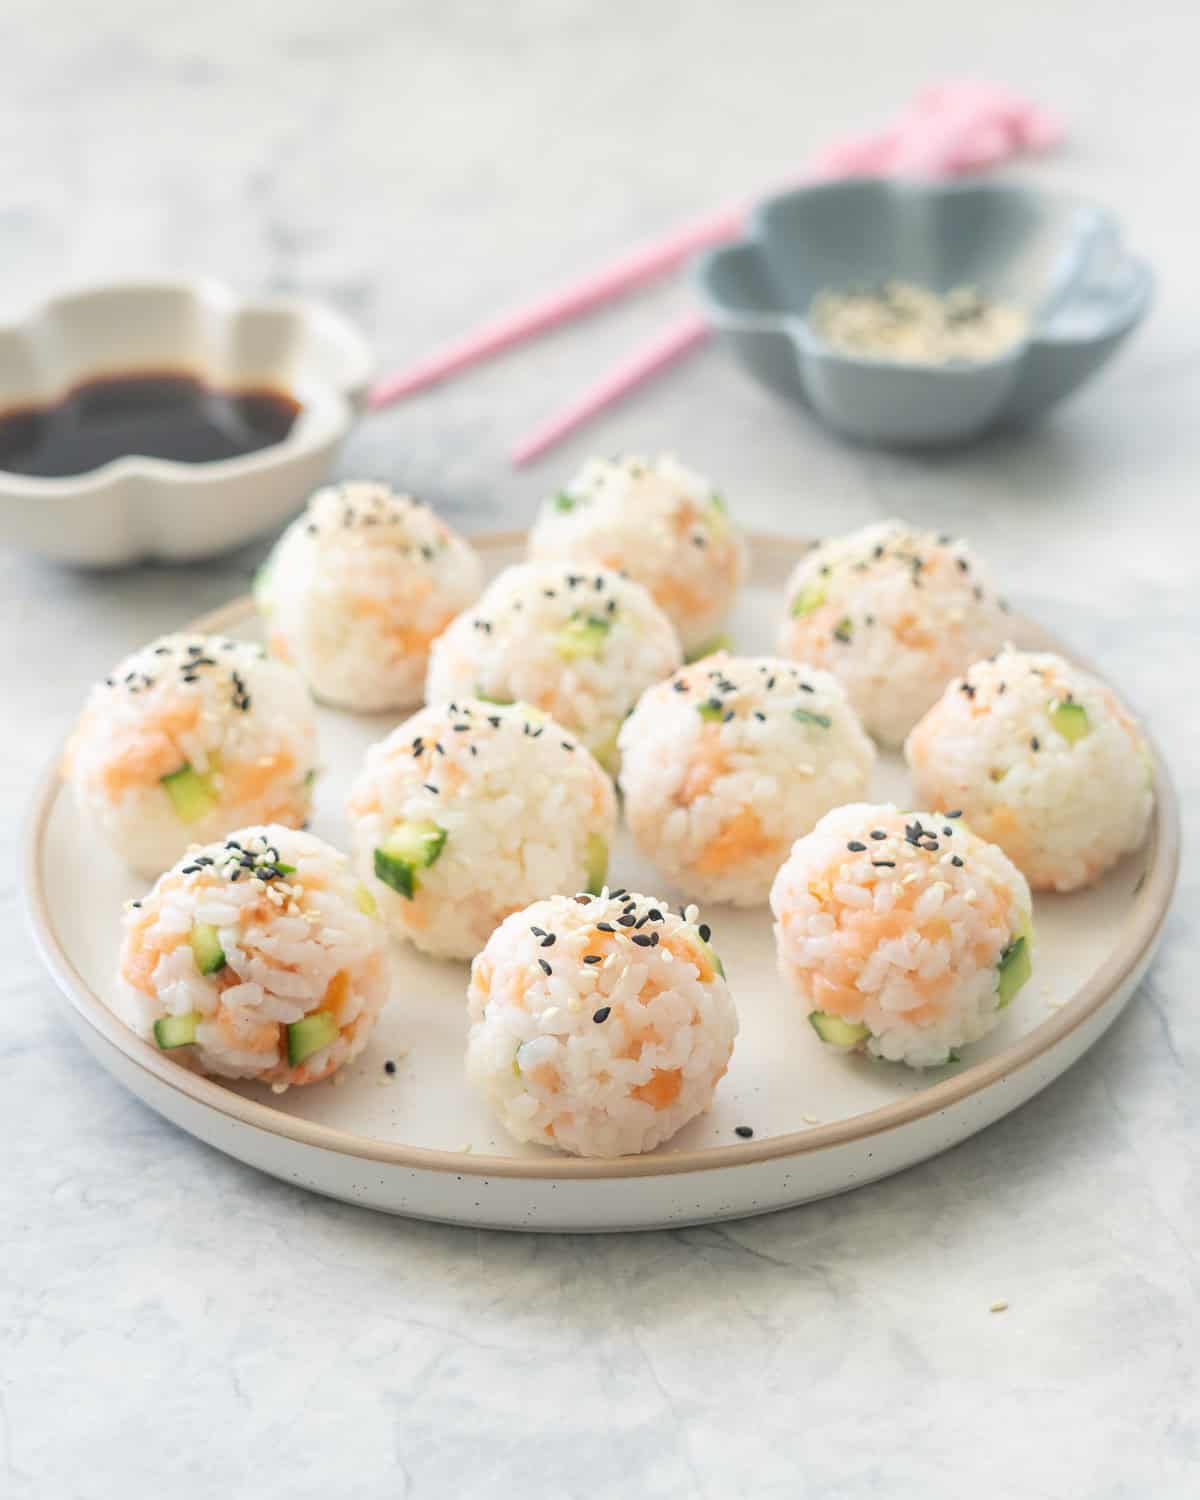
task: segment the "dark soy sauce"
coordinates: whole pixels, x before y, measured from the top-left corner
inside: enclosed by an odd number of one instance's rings
[[[0,411],[0,470],[22,475],[52,478],[80,475],[118,458],[132,455],[200,464],[251,454],[285,439],[299,414],[300,404],[288,393],[267,388],[219,389],[191,374],[173,371],[144,371],[96,377],[79,383],[56,402]]]

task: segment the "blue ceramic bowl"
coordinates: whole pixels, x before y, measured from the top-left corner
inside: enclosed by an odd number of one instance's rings
[[[1080,386],[1109,359],[1148,310],[1154,282],[1149,266],[1122,248],[1117,222],[1105,211],[1075,199],[1008,185],[970,182],[940,184],[863,179],[807,187],[766,200],[752,213],[746,239],[702,255],[693,268],[707,321],[755,376],[776,391],[807,404],[839,432],[861,441],[897,445],[934,445],[961,441],[1002,423],[1032,419]],[[879,283],[892,278],[920,283],[942,293],[965,283],[1022,307],[1031,319],[1029,337],[994,360],[936,366],[870,359],[833,350],[817,336],[806,317],[817,293]]]

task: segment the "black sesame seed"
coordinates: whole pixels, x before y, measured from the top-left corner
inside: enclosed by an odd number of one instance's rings
[[[847,845],[847,849],[851,852],[857,853],[861,852],[865,852],[867,846],[861,842],[857,841],[850,841]]]
[[[950,810],[945,813],[945,817],[949,819],[956,819],[962,817],[962,809],[956,809],[954,810]]]
[[[423,788],[435,795],[440,793],[438,787],[432,784],[426,783]]]
[[[602,931],[607,933],[611,933],[615,931],[614,927],[610,924],[606,922],[601,922],[597,924],[597,930]]]
[[[556,941],[556,935],[552,933],[547,933],[541,941],[540,947],[547,948],[553,946]]]
[[[964,864],[964,860],[959,855],[955,854],[951,858],[952,865],[961,868]]]
[[[396,1064],[393,1060],[389,1059],[384,1062],[384,1070],[386,1074],[393,1075],[397,1072]]]
[[[540,967],[547,976],[552,975],[552,969],[550,964],[544,959],[539,958],[538,962]]]
[[[643,947],[648,947],[653,945],[655,935],[644,934],[635,932],[632,936],[632,941],[636,944]]]
[[[648,920],[655,922],[661,922],[663,919],[663,913],[657,908],[651,908],[647,914]]]
[[[1040,747],[1040,742],[1037,736],[1033,736],[1030,741],[1031,749],[1035,752],[1039,751]]]
[[[740,1125],[735,1128],[734,1134],[743,1139],[749,1139],[753,1137],[754,1133],[753,1128],[745,1125]]]
[[[602,1006],[593,1013],[593,1022],[597,1024],[603,1024],[608,1018],[611,1013],[611,1006]]]
[[[711,928],[706,924],[701,923],[697,929],[701,940],[707,943],[711,937]]]
[[[876,829],[870,832],[870,838],[877,841],[883,840],[888,836],[884,830]]]
[[[590,954],[583,957],[583,962],[590,965],[600,963],[603,961],[603,956],[596,954]]]
[[[618,925],[624,927],[633,927],[636,923],[636,919],[633,915],[627,914],[618,918]]]
[[[886,860],[880,860],[878,861],[872,861],[873,867],[880,868],[895,868],[896,861]]]

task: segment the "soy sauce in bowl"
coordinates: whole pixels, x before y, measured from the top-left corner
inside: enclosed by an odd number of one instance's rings
[[[286,439],[302,408],[290,393],[270,388],[221,389],[183,371],[153,370],[93,377],[76,385],[57,401],[0,411],[0,470],[31,477],[56,478],[82,475],[120,457],[135,456],[201,464],[252,454]]]

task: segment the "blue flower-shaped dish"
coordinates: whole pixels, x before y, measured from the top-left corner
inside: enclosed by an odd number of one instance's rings
[[[940,184],[860,179],[803,188],[766,200],[752,214],[747,239],[702,255],[693,269],[706,317],[747,368],[770,388],[810,406],[838,432],[877,444],[926,445],[959,442],[998,424],[1032,419],[1081,385],[1110,358],[1148,309],[1154,281],[1148,264],[1123,250],[1116,221],[1103,210],[1073,199],[1008,185],[975,183]],[[915,282],[942,293],[965,284],[1021,307],[1029,317],[1029,336],[993,360],[939,365],[866,358],[832,349],[819,338],[806,316],[817,293],[881,283],[889,278]]]

